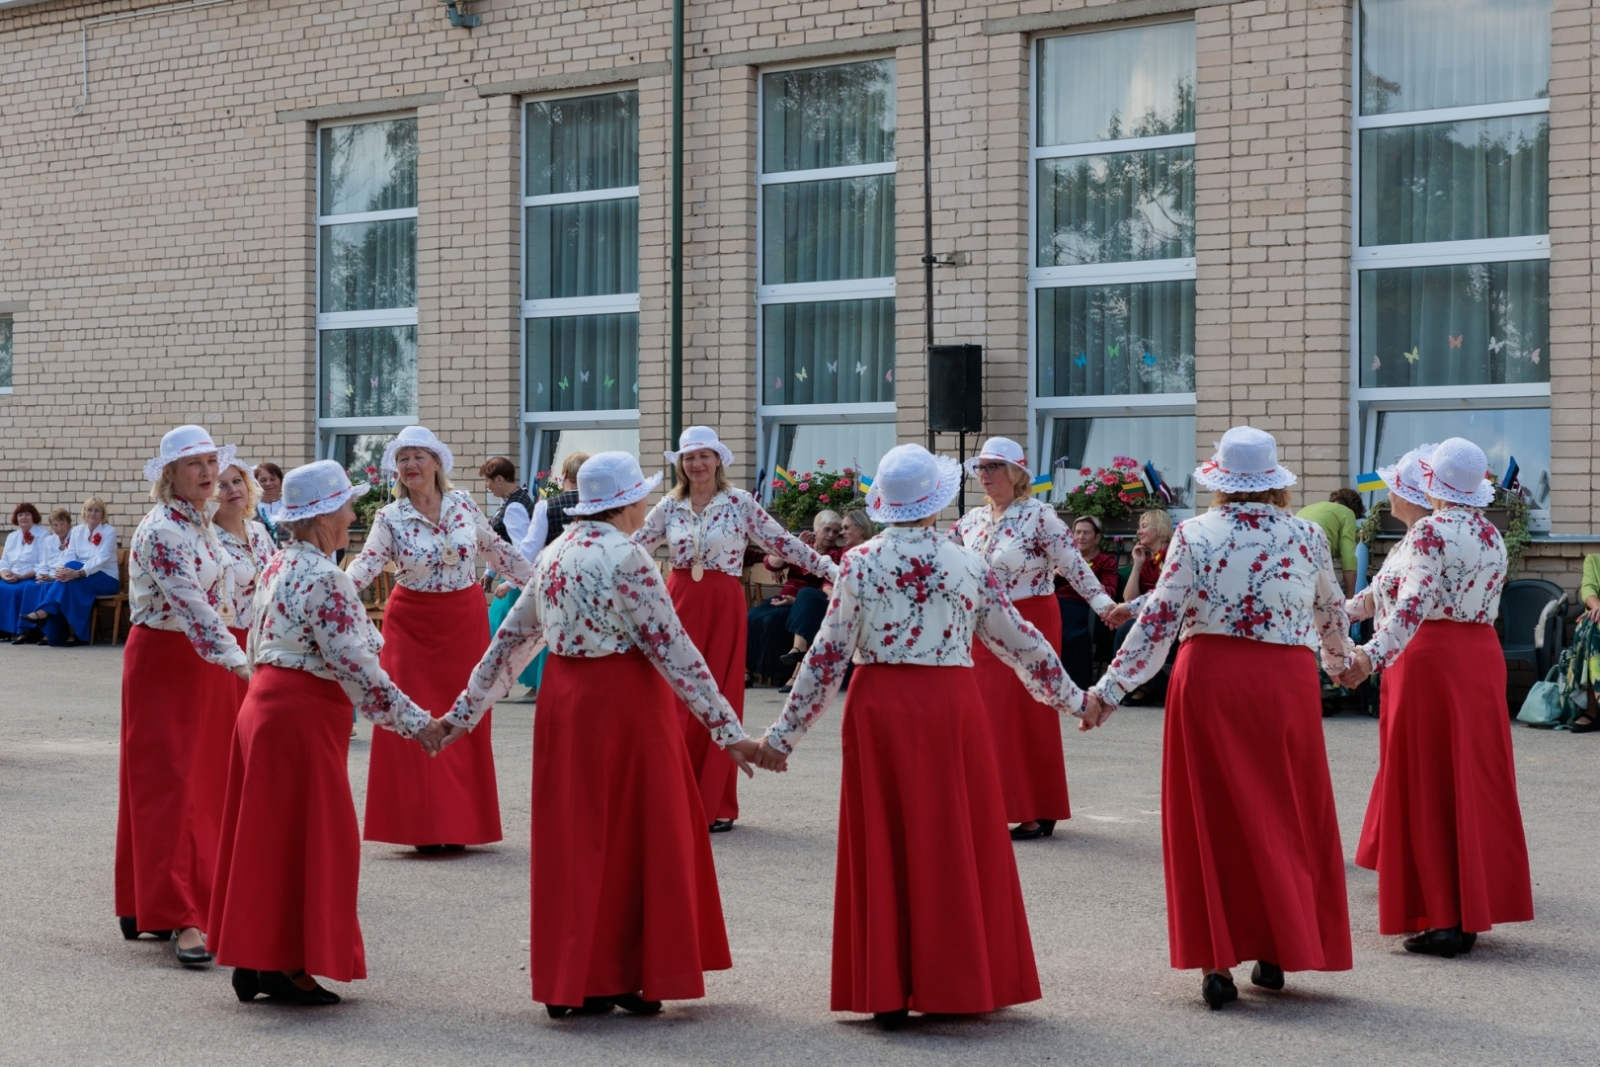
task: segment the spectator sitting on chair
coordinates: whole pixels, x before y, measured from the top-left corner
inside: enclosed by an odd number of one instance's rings
[[[1579,628],[1588,628],[1592,634],[1595,627],[1600,627],[1600,554],[1585,556],[1580,587],[1580,597],[1586,610],[1579,620]],[[1590,659],[1589,672],[1591,683],[1588,689],[1588,706],[1573,722],[1570,728],[1572,732],[1592,732],[1600,728],[1600,719],[1597,715],[1595,685],[1600,676],[1600,656],[1595,656]]]
[[[6,539],[3,551],[0,555],[0,635],[9,638],[21,629],[21,606],[26,585],[34,576],[45,549],[43,533],[37,528],[42,519],[36,505],[23,503],[15,507],[10,520],[16,528]]]
[[[15,645],[37,644],[41,642],[42,636],[39,626],[47,616],[43,611],[37,610],[46,593],[54,582],[57,568],[64,567],[70,556],[71,514],[64,509],[58,508],[51,512],[49,519],[50,534],[42,535],[43,547],[39,556],[33,581],[22,584],[18,634],[11,642]]]
[[[820,575],[804,575],[786,622],[788,632],[793,635],[791,649],[779,657],[781,662],[796,671],[817,632],[826,613],[831,585],[825,583]],[[843,521],[837,512],[825,508],[813,517],[814,550],[837,564],[845,547],[840,542],[843,531]],[[779,688],[779,693],[787,693],[792,685],[788,684]]]
[[[1349,488],[1341,488],[1330,494],[1329,500],[1309,505],[1298,512],[1297,517],[1317,524],[1324,530],[1330,549],[1341,570],[1346,598],[1354,596],[1357,566],[1356,555],[1357,533],[1359,522],[1365,515],[1365,506],[1358,492]]]
[[[1159,579],[1173,535],[1173,523],[1167,511],[1153,509],[1143,512],[1140,517],[1135,543],[1131,551],[1132,569],[1124,588],[1123,602],[1130,604],[1154,590]],[[1167,662],[1152,679],[1132,690],[1125,701],[1130,704],[1161,703],[1165,697],[1166,686],[1176,657],[1177,645],[1175,641],[1168,651]],[[1118,651],[1137,619],[1119,626],[1113,637],[1113,649]]]
[[[1096,681],[1092,668],[1094,613],[1088,603],[1059,573],[1055,578],[1055,590],[1062,621],[1061,659],[1066,672],[1080,688],[1086,689]],[[1108,595],[1116,599],[1119,580],[1118,560],[1115,554],[1103,551],[1101,520],[1095,516],[1081,516],[1072,525],[1072,534],[1079,551]]]

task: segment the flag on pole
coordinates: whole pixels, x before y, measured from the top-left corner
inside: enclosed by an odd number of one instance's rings
[[[873,483],[873,479],[863,473],[858,475],[857,481],[858,491],[864,495],[870,488]]]
[[[1357,479],[1357,488],[1359,492],[1380,491],[1386,488],[1386,484],[1376,472],[1367,472],[1359,475]]]
[[[1508,457],[1508,466],[1506,472],[1499,482],[1499,487],[1509,492],[1518,489],[1519,466],[1514,457]]]
[[[1050,473],[1044,473],[1033,479],[1032,486],[1032,493],[1036,495],[1042,493],[1050,492],[1053,488],[1053,475]]]
[[[1173,500],[1171,489],[1162,481],[1152,462],[1147,461],[1143,468],[1147,480],[1153,487],[1153,493],[1158,496],[1166,503],[1170,505]]]

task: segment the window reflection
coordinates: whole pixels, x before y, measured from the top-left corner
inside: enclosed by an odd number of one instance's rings
[[[1518,477],[1533,510],[1544,510],[1549,506],[1551,417],[1547,408],[1513,408],[1448,411],[1386,411],[1379,414],[1374,467],[1394,464],[1402,454],[1421,444],[1438,442],[1454,436],[1472,441],[1487,453],[1491,470],[1497,478],[1504,474],[1512,457],[1516,459],[1520,472]]]
[[[1194,227],[1194,148],[1184,147],[1165,150],[1039,160],[1038,182],[1038,267],[1194,257],[1195,252]]]
[[[1051,429],[1052,501],[1061,501],[1079,483],[1081,470],[1109,467],[1115,456],[1130,456],[1142,465],[1149,461],[1175,496],[1170,506],[1181,509],[1194,507],[1194,486],[1196,418],[1192,415],[1054,419]]]
[[[879,459],[897,444],[897,426],[892,422],[880,423],[785,424],[778,426],[776,464],[799,475],[811,470],[824,469],[837,472],[848,466],[869,476],[875,474]]]
[[[1191,19],[1177,22],[1048,38],[1040,42],[1039,126],[1037,144],[1048,146],[1193,132],[1196,59],[1195,24]]]

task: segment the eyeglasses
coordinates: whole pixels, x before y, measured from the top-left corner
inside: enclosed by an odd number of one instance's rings
[[[990,462],[988,463],[981,463],[976,466],[976,470],[981,474],[992,474],[1003,470],[1007,464],[1000,462]]]

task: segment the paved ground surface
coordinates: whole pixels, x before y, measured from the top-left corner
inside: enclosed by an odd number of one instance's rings
[[[867,1020],[826,1010],[839,751],[837,706],[802,747],[785,777],[764,776],[744,788],[740,828],[714,842],[736,968],[709,977],[707,998],[644,1020],[620,1016],[553,1023],[528,998],[526,959],[531,705],[504,705],[494,725],[507,841],[454,858],[426,858],[371,844],[364,852],[361,909],[372,979],[339,989],[347,1003],[321,1012],[236,1002],[223,972],[183,972],[161,945],[122,941],[111,912],[120,650],[0,648],[0,1062],[6,1064],[786,1064],[1533,1064],[1600,1065],[1600,738],[1514,729],[1539,920],[1486,934],[1471,957],[1449,962],[1409,956],[1376,930],[1375,876],[1349,867],[1355,971],[1292,976],[1284,994],[1263,994],[1241,979],[1242,1001],[1219,1014],[1204,1009],[1195,974],[1168,968],[1159,835],[1160,710],[1126,709],[1103,730],[1065,738],[1075,817],[1050,840],[1016,847],[1045,996],[1041,1002],[975,1019],[917,1019],[901,1034],[883,1035]],[[1376,722],[1348,715],[1326,721],[1346,853],[1352,852],[1375,765]],[[773,692],[751,694],[750,722],[764,728],[779,708]],[[349,762],[360,808],[368,750],[365,725]]]

